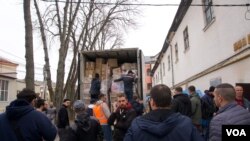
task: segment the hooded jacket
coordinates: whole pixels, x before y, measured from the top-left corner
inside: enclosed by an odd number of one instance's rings
[[[81,113],[76,116],[76,118],[75,123],[71,126],[68,133],[69,133],[66,140],[69,141],[97,141],[97,139],[101,136],[101,127],[99,122],[95,119],[91,117],[86,113]]]
[[[203,139],[200,135],[197,130],[192,124],[191,119],[178,113],[175,113],[169,110],[165,109],[160,109],[152,111],[144,116],[138,117],[133,121],[131,126],[128,130],[126,135],[124,139],[124,141],[203,141]]]
[[[171,110],[177,113],[178,112],[189,117],[191,117],[191,112],[192,114],[191,109],[192,111],[191,102],[188,96],[184,94],[177,94],[173,96],[172,105],[171,109],[173,109]]]
[[[13,128],[11,124],[11,121],[17,122],[14,128],[17,128],[20,132],[21,136],[22,136],[24,141],[42,141],[43,139],[47,141],[54,141],[55,137],[56,137],[57,131],[54,125],[52,125],[51,121],[42,113],[37,111],[25,100],[20,100],[20,99],[14,101],[10,103],[10,105],[6,107],[6,112],[0,115],[0,131],[5,133],[0,133],[0,140],[3,141],[17,141],[17,138]]]

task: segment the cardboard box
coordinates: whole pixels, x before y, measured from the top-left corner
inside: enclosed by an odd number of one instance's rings
[[[95,71],[96,70],[85,70],[85,77],[93,78]]]
[[[94,70],[95,68],[95,62],[87,61],[85,64],[85,69],[88,70]]]
[[[113,68],[114,67],[118,67],[117,59],[111,59],[113,58],[107,60],[108,67],[109,66]]]
[[[102,58],[97,58],[95,63],[96,67],[96,68],[100,68],[100,70],[103,63],[104,65],[104,59]]]
[[[113,76],[114,75],[121,75],[122,74],[120,66],[119,68],[116,68],[112,69]]]

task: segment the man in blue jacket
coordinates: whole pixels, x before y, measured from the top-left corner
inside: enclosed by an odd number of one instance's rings
[[[28,89],[24,89],[17,95],[17,99],[11,102],[9,106],[6,107],[6,112],[0,115],[0,140],[3,141],[44,141],[42,140],[50,141],[54,141],[55,137],[56,137],[57,131],[55,127],[51,122],[46,116],[46,115],[34,109],[34,102],[36,98],[36,95],[34,91]]]
[[[203,141],[203,139],[197,130],[193,125],[191,119],[186,116],[173,112],[170,107],[171,103],[171,91],[167,85],[160,84],[153,87],[150,92],[150,104],[152,111],[147,114],[137,118],[133,121],[131,126],[128,130],[126,135],[123,141]]]
[[[116,82],[123,81],[124,85],[124,93],[125,93],[128,100],[130,102],[132,101],[133,93],[133,85],[135,81],[136,83],[136,80],[134,76],[134,74],[132,70],[129,70],[127,75],[121,77],[121,78],[114,80],[114,82]]]

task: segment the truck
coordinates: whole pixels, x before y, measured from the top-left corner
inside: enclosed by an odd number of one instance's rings
[[[135,74],[137,79],[136,83],[134,85],[134,95],[137,95],[140,99],[145,101],[146,97],[146,91],[145,74],[146,76],[145,67],[144,56],[142,51],[138,48],[122,48],[118,49],[99,50],[91,51],[84,51],[80,52],[80,56],[79,60],[80,67],[79,71],[80,71],[78,79],[79,92],[79,96],[86,104],[90,104],[90,97],[89,90],[91,85],[91,81],[95,73],[100,74],[101,84],[101,93],[107,95],[108,105],[112,108],[111,104],[114,102],[118,93],[123,93],[123,82],[118,83],[113,81],[113,80],[118,78],[125,74],[128,70],[132,70]]]

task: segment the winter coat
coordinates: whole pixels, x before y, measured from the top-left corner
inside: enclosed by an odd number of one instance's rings
[[[170,110],[166,109],[157,109],[159,110],[154,110],[147,114],[136,118],[132,123],[131,127],[128,130],[126,135],[124,139],[124,141],[203,141],[203,139],[196,129],[193,125],[190,118],[184,116],[179,113],[175,113]]]
[[[212,119],[210,123],[209,133],[209,140],[212,141],[221,141],[222,131],[222,125],[250,125],[250,113],[245,109],[241,106],[237,105],[237,103],[236,102],[232,102],[220,108],[216,114]]]
[[[58,119],[57,123],[58,121],[57,126],[59,128],[67,128],[65,127],[69,126],[69,121],[68,112],[66,108],[68,108],[64,105],[63,104],[59,110],[58,115]]]
[[[96,78],[93,78],[91,82],[90,93],[92,95],[99,95],[100,93],[101,86],[101,82],[100,79]]]
[[[56,128],[46,116],[42,113],[38,111],[36,111],[32,105],[25,100],[18,99],[20,100],[14,100],[14,101],[10,103],[10,105],[6,107],[6,112],[1,114],[0,117],[0,140],[3,141],[18,141],[15,133],[13,128],[14,128],[18,129],[15,131],[20,132],[20,133],[24,141],[43,141],[43,139],[47,141],[54,141],[55,138],[57,134],[57,132]],[[11,123],[12,121],[16,123],[15,127],[12,127]]]
[[[248,109],[249,112],[250,110],[250,103],[248,99],[244,98],[243,101],[244,99],[244,108]]]
[[[184,94],[177,94],[173,96],[172,105],[171,107],[172,111],[181,113],[182,115],[186,115],[186,116],[190,117],[192,112],[191,113],[192,108],[191,106],[191,102],[188,96]]]
[[[201,107],[200,96],[199,98],[198,94],[191,94],[190,97],[190,99],[192,107],[192,112],[191,117],[193,124],[198,125],[200,125],[201,119]]]
[[[143,104],[138,102],[139,101],[133,100],[132,100],[131,104],[133,108],[136,112],[137,114],[137,116],[139,116],[143,114],[144,106]]]
[[[96,118],[90,116],[86,113],[81,113],[76,116],[76,119],[74,123],[68,130],[66,133],[68,134],[66,137],[65,141],[98,141],[102,135],[101,134],[101,128],[100,124]]]
[[[135,78],[131,75],[127,74],[127,75],[121,77],[121,78],[114,80],[114,82],[123,81],[124,83],[124,90],[127,91],[133,91],[133,82],[135,82]]]
[[[122,141],[127,131],[127,130],[130,126],[134,118],[137,116],[136,113],[130,104],[128,102],[128,105],[125,109],[121,109],[119,108],[114,112],[111,114],[108,120],[108,123],[109,125],[114,125],[114,133],[113,138],[114,141]],[[116,122],[115,126],[114,124],[115,120]]]

